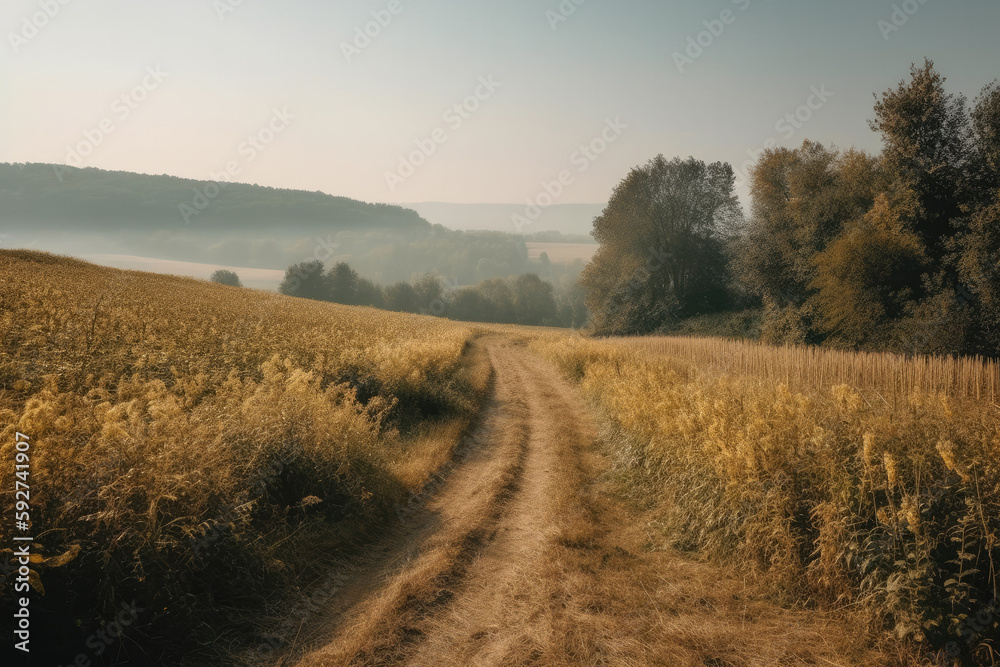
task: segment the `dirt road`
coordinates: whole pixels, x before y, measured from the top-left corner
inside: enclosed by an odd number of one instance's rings
[[[350,583],[328,602],[319,619],[301,633],[294,648],[277,663],[305,667],[352,665],[486,666],[497,665],[832,665],[875,664],[866,656],[843,656],[844,627],[820,614],[782,609],[754,596],[735,577],[662,548],[644,526],[648,523],[616,500],[603,473],[608,465],[595,444],[596,430],[585,404],[554,368],[524,348],[498,338],[483,340],[495,371],[495,390],[470,447],[446,482],[391,535],[351,576]]]

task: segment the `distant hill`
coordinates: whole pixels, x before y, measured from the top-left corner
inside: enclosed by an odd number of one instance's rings
[[[147,175],[90,168],[80,169],[48,164],[0,164],[0,231],[22,225],[48,230],[103,231],[118,229],[145,231],[188,229],[217,232],[256,231],[278,227],[286,231],[324,231],[388,229],[412,231],[430,229],[430,224],[413,211],[395,205],[373,204],[320,193],[232,183],[220,187],[216,183],[163,175]]]
[[[411,208],[433,224],[439,224],[451,229],[470,230],[485,230],[529,234],[540,232],[555,231],[570,235],[589,235],[593,228],[592,220],[603,212],[604,204],[557,204],[544,208],[536,219],[518,229],[512,220],[513,215],[525,216],[525,204],[463,204],[426,202],[402,204],[407,208]]]

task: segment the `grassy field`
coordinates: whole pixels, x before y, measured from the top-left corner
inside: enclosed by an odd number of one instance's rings
[[[773,599],[801,610],[835,610],[863,624],[870,639],[893,634],[911,645],[986,666],[996,659],[998,536],[1000,532],[1000,368],[985,361],[861,354],[698,338],[594,339],[555,329],[457,324],[449,321],[296,299],[188,279],[110,269],[34,252],[0,250],[0,514],[15,516],[15,444],[28,436],[30,451],[31,583],[39,597],[33,608],[40,635],[65,637],[69,646],[81,646],[125,603],[143,609],[132,639],[167,655],[202,650],[227,665],[224,648],[254,635],[261,610],[280,616],[282,594],[308,591],[337,562],[381,536],[401,506],[433,482],[488,401],[493,371],[476,338],[484,333],[547,356],[589,399],[617,488],[663,540],[677,550],[736,571]],[[509,404],[523,403],[519,387],[534,387],[533,409],[521,409],[533,432],[546,433],[555,380],[532,377],[531,361],[510,355]],[[526,517],[541,506],[545,486],[521,486]],[[13,554],[6,549],[1,612],[8,613]],[[543,483],[558,466],[541,458],[525,478]],[[0,549],[12,544],[12,523],[0,521]],[[112,665],[129,646],[121,641],[103,656]],[[595,536],[607,528],[594,518]]]
[[[997,404],[998,366],[975,360],[907,358],[702,339],[589,340],[547,336],[534,344],[576,380],[604,418],[604,442],[616,461],[618,475],[637,503],[653,511],[658,529],[680,550],[701,553],[720,563],[733,564],[792,603],[846,609],[866,623],[873,637],[887,630],[949,658],[962,655],[972,664],[996,664],[998,635],[997,568],[1000,555],[1000,410]]]
[[[209,641],[224,632],[239,632],[242,610],[257,608],[275,589],[294,586],[323,568],[324,558],[373,531],[446,460],[485,394],[490,370],[466,354],[473,330],[442,320],[337,306],[185,279],[103,268],[64,258],[23,251],[0,251],[0,460],[13,462],[16,432],[31,438],[30,528],[36,540],[33,585],[47,593],[34,611],[62,635],[76,633],[81,647],[100,621],[131,600],[147,610],[142,620],[148,635]],[[14,467],[0,469],[0,513],[14,516]],[[11,521],[0,522],[0,543],[11,545]],[[213,619],[212,638],[197,627],[210,613]],[[13,574],[5,569],[4,593]]]

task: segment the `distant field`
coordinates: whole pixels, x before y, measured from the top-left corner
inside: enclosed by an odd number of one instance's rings
[[[596,252],[599,246],[595,244],[553,243],[532,243],[527,243],[529,258],[536,259],[544,252],[548,254],[549,259],[554,263],[568,263],[580,258],[584,263],[588,263]]]
[[[284,275],[284,271],[278,270],[248,268],[161,259],[129,255],[109,254],[83,255],[87,261],[108,267],[198,278],[207,280],[218,269],[231,270],[238,274],[244,286],[259,289],[276,289]]]

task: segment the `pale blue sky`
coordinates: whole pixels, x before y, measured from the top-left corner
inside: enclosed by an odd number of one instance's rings
[[[347,63],[340,46],[391,0],[321,2],[317,0],[245,0],[221,21],[213,7],[228,0],[71,0],[15,53],[10,34],[22,34],[24,19],[39,11],[39,0],[4,0],[0,12],[0,162],[66,162],[67,150],[108,117],[115,127],[83,162],[86,166],[204,178],[238,161],[241,181],[327,192],[372,201],[522,202],[567,169],[574,175],[558,202],[603,202],[628,170],[658,153],[740,163],[772,136],[782,145],[796,145],[806,138],[877,151],[878,141],[868,128],[874,94],[906,78],[910,63],[931,56],[954,90],[971,96],[1000,74],[1000,4],[992,0],[907,0],[918,10],[885,40],[877,22],[891,17],[896,1],[713,0],[701,1],[588,0],[553,31],[545,11],[558,11],[560,0],[399,0],[402,9],[362,53]],[[437,127],[448,139],[404,182],[391,191],[384,176]],[[629,128],[581,174],[570,160],[575,150],[599,136],[607,118],[619,117]],[[735,18],[681,74],[672,56],[728,8]],[[456,130],[443,120],[444,111],[473,93],[481,76],[491,76],[502,85]],[[774,124],[806,102],[814,85],[834,93],[789,139]],[[158,66],[169,75],[123,120],[115,100],[142,82],[147,68]],[[263,151],[239,150],[248,135],[266,127],[276,107],[296,116]]]

